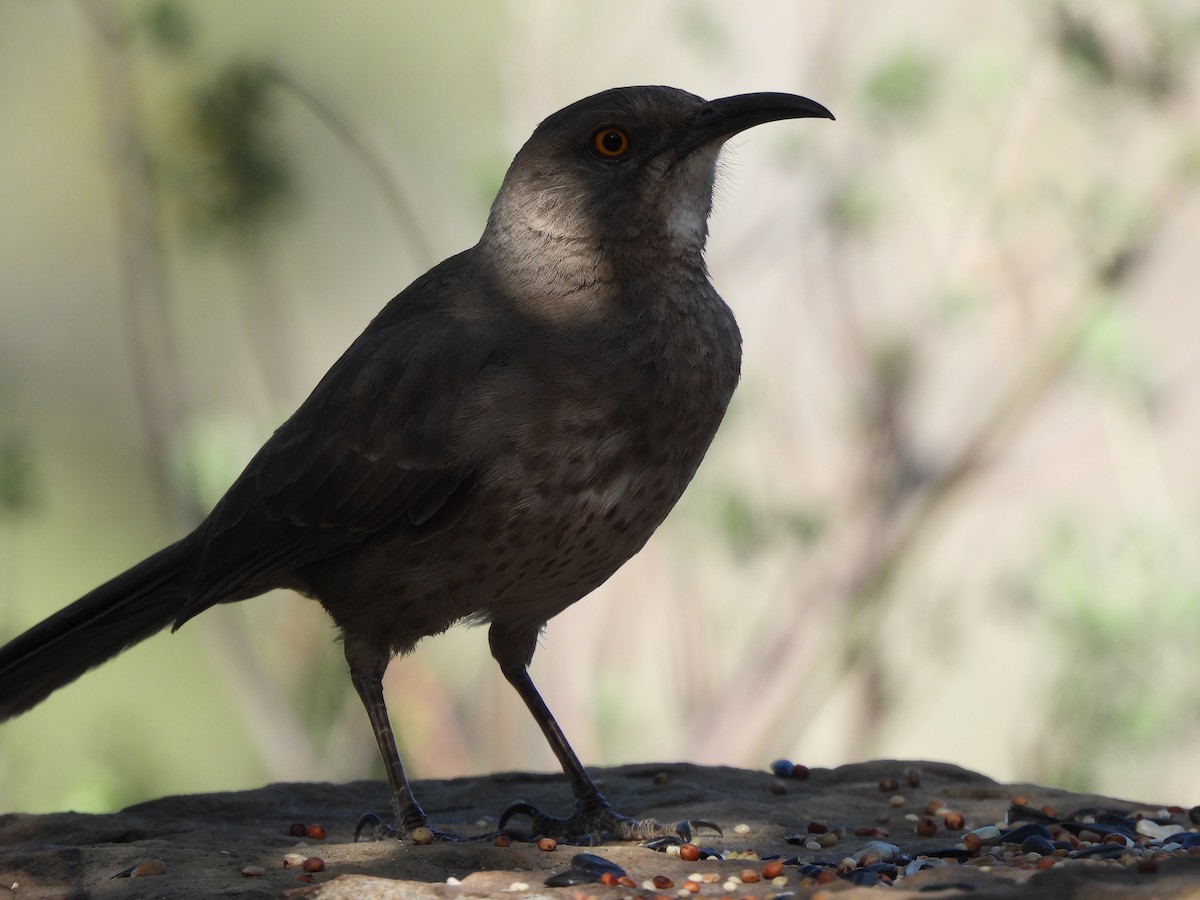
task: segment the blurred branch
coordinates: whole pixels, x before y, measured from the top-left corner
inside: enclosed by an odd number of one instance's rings
[[[157,178],[143,136],[131,55],[131,33],[122,26],[114,0],[77,0],[93,34],[101,104],[113,165],[127,325],[140,412],[149,443],[151,464],[162,500],[176,523],[191,528],[204,514],[174,475],[173,459],[174,439],[182,427],[183,388],[167,308],[168,291],[163,249]],[[269,771],[291,775],[315,773],[315,755],[293,710],[263,671],[245,637],[227,617],[208,617],[198,629],[219,672],[230,673],[231,689],[240,702],[243,720],[257,741]]]
[[[439,261],[427,241],[417,213],[382,157],[356,128],[330,104],[292,75],[277,66],[270,66],[268,70],[276,82],[312,112],[363,166],[381,190],[382,196],[403,236],[412,251],[419,268],[431,267]]]
[[[134,374],[134,385],[159,497],[171,518],[195,521],[199,511],[188,508],[172,471],[172,439],[181,424],[183,390],[176,367],[167,306],[168,290],[161,241],[161,227],[153,167],[141,134],[137,99],[128,48],[129,36],[122,26],[113,0],[76,0],[91,26],[99,96],[113,170],[119,246],[124,286],[124,312]]]

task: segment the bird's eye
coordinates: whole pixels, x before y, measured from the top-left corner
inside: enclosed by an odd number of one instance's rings
[[[609,159],[615,159],[620,157],[628,151],[630,144],[628,136],[624,131],[616,128],[606,127],[596,132],[593,138],[593,146],[602,157]]]

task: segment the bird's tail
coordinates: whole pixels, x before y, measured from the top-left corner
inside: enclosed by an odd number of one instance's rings
[[[69,683],[87,671],[170,625],[185,601],[189,588],[196,554],[194,542],[185,538],[144,560],[33,627],[0,648],[0,722],[9,719],[37,705],[53,691]]]

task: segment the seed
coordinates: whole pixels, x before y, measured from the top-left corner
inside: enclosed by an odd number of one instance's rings
[[[327,835],[324,827],[319,824],[312,824],[307,826],[305,833],[308,838],[314,840],[325,840]]]
[[[898,790],[898,784],[893,778],[885,778],[879,782],[879,790],[882,792],[888,792]]]
[[[512,839],[506,835],[501,834],[496,836],[493,842],[495,847],[509,847],[512,843]]]
[[[828,824],[822,821],[815,821],[809,822],[806,829],[808,834],[822,834],[828,832],[829,828]]]
[[[788,789],[781,781],[773,780],[769,786],[770,793],[774,795],[784,795],[788,793]]]
[[[770,768],[773,773],[779,777],[793,777],[794,765],[789,759],[777,759],[771,763]]]
[[[818,836],[817,842],[821,848],[829,848],[835,845],[838,841],[838,834],[834,832],[827,832]],[[886,837],[886,832],[882,835]]]
[[[305,883],[312,883],[312,873],[303,873],[298,875],[296,879],[297,881]]]
[[[792,778],[803,780],[808,778],[811,774],[811,770],[809,767],[802,764],[794,764],[791,775]]]
[[[924,816],[919,821],[916,827],[917,833],[925,838],[933,835],[937,832],[937,825],[935,820],[928,816]]]
[[[674,883],[672,879],[664,875],[655,875],[651,880],[654,888],[659,890],[666,889],[673,887]]]
[[[905,779],[907,784],[911,787],[915,788],[919,786],[921,781],[921,774],[919,769],[911,768],[905,772]]]
[[[327,867],[323,859],[319,857],[309,857],[303,864],[303,871],[310,873],[321,872]]]
[[[761,873],[763,878],[768,879],[773,879],[781,875],[783,871],[783,863],[779,860],[768,861],[763,867]]]
[[[889,798],[890,805],[897,808],[904,805],[906,801],[902,795],[896,794]]]
[[[260,877],[265,875],[265,867],[254,865],[244,867],[241,871],[243,876],[252,877]]]
[[[972,832],[963,836],[963,843],[967,850],[972,853],[978,853],[982,846],[982,841],[978,834]]]
[[[652,782],[656,785],[664,785],[670,783],[670,774],[667,772],[658,772],[653,777]]]
[[[838,880],[838,874],[834,869],[824,868],[818,874],[816,879],[819,884],[828,884]]]
[[[555,850],[557,847],[557,842],[554,838],[548,837],[538,838],[537,845],[540,850],[549,852]]]
[[[681,888],[690,893],[697,893],[701,890],[700,884],[693,880],[687,880],[682,883]]]
[[[165,864],[160,860],[152,859],[143,862],[134,867],[129,874],[130,878],[155,876],[164,874],[166,870]]]
[[[1041,806],[1041,812],[1045,815],[1051,817],[1057,817],[1056,811],[1054,807],[1048,804]]]
[[[288,853],[283,856],[283,867],[285,868],[302,866],[304,864],[306,857],[298,853]]]
[[[951,830],[961,830],[965,825],[965,818],[961,812],[951,811],[944,816],[943,823],[946,829]]]
[[[699,860],[701,856],[701,852],[699,847],[692,843],[686,843],[679,846],[679,857],[685,861],[694,861]]]
[[[630,888],[636,888],[636,883],[632,878],[627,875],[622,875],[617,878],[617,885]]]
[[[431,829],[425,826],[419,826],[411,830],[409,837],[414,844],[421,845],[427,845],[433,843],[434,839],[434,835]]]
[[[1034,869],[1046,869],[1055,865],[1057,861],[1052,857],[1043,857],[1034,864]]]
[[[604,871],[601,875],[599,880],[601,884],[608,886],[614,886],[617,884],[618,878],[615,872],[609,871]]]
[[[740,823],[734,826],[734,832],[737,834],[745,834],[749,833],[751,829],[749,825],[744,823]]]
[[[924,812],[928,815],[938,815],[945,807],[945,802],[938,798],[932,798],[925,803]]]
[[[307,826],[303,823],[292,823],[289,828],[289,835],[295,837],[303,837],[307,836]]]

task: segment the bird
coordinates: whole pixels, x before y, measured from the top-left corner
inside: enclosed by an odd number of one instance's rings
[[[806,97],[773,91],[710,100],[666,85],[611,88],[573,103],[544,119],[511,161],[477,245],[437,264],[389,302],[252,459],[205,519],[187,534],[0,647],[0,722],[24,712],[87,671],[165,628],[174,631],[208,608],[284,588],[320,602],[338,629],[352,683],[367,712],[389,782],[393,821],[375,828],[403,842],[422,829],[442,838],[412,793],[386,707],[381,678],[391,660],[457,623],[487,625],[490,653],[544,734],[570,783],[572,812],[558,817],[517,801],[499,819],[528,816],[534,833],[581,841],[594,836],[624,840],[687,839],[708,820],[665,823],[618,814],[588,774],[529,677],[528,668],[546,622],[596,588],[643,547],[690,483],[720,425],[740,376],[741,337],[733,314],[710,282],[704,255],[719,155],[728,137],[784,118],[835,118],[824,106]]]

